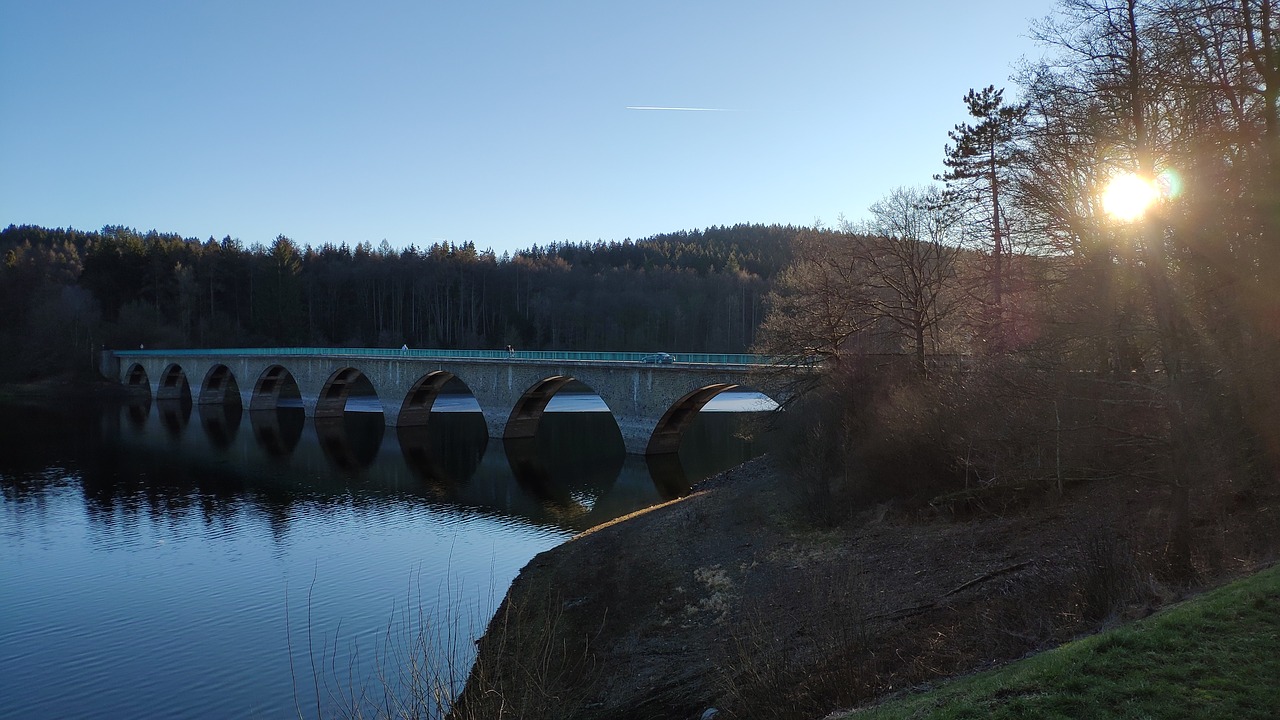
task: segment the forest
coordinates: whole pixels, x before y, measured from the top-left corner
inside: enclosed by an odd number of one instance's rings
[[[248,245],[229,237],[203,240],[113,226],[90,232],[11,225],[0,232],[0,343],[14,350],[0,359],[6,377],[24,379],[90,372],[92,352],[102,348],[287,346],[493,348],[632,351],[743,352],[752,347],[772,280],[789,261],[791,241],[801,230],[783,226],[739,225],[665,234],[637,241],[539,246],[501,257],[467,244],[438,243],[395,250],[387,243],[310,247],[280,235],[269,245]]]

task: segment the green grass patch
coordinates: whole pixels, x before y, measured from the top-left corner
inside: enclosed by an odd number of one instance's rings
[[[1003,718],[1280,718],[1280,565],[1170,608],[1130,625],[1076,641],[995,670],[959,679],[931,691],[899,699],[846,716],[849,720]]]

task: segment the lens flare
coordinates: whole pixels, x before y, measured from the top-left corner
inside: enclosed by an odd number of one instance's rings
[[[1160,193],[1161,198],[1165,200],[1172,200],[1180,196],[1183,188],[1182,180],[1178,173],[1170,169],[1166,169],[1159,174],[1156,178],[1156,185]]]
[[[1132,173],[1127,173],[1115,176],[1103,191],[1101,199],[1104,211],[1116,219],[1128,222],[1139,219],[1153,203],[1161,197],[1161,192],[1155,183]]]

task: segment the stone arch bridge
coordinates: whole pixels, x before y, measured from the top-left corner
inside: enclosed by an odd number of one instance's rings
[[[277,408],[283,390],[295,383],[307,418],[341,416],[353,385],[366,377],[380,401],[385,422],[388,426],[425,425],[441,388],[455,377],[468,387],[481,408],[491,438],[533,437],[551,396],[575,379],[599,394],[618,424],[628,453],[655,455],[677,451],[682,433],[699,410],[716,395],[745,385],[752,373],[770,367],[768,358],[750,355],[676,355],[673,362],[645,362],[657,358],[636,353],[521,352],[307,348],[248,349],[103,351],[100,369],[104,375],[128,385],[144,387],[158,400],[190,397],[195,404],[238,402],[250,410]]]

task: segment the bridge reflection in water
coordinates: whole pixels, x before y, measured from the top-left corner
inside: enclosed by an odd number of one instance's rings
[[[549,411],[534,438],[490,439],[481,413],[467,411],[468,401],[444,402],[426,425],[387,427],[378,412],[349,411],[337,417],[305,418],[301,406],[249,411],[238,403],[194,406],[188,398],[155,400],[139,395],[120,410],[121,436],[131,449],[156,455],[175,475],[244,493],[291,502],[297,499],[410,496],[460,512],[485,514],[568,530],[581,530],[645,507],[683,495],[699,480],[766,451],[769,436],[760,433],[763,413],[703,412],[690,427],[678,454],[655,456],[628,455],[614,420],[608,412]],[[592,408],[592,398],[564,401],[564,407]]]

